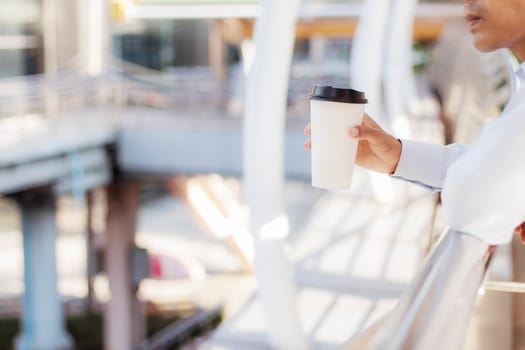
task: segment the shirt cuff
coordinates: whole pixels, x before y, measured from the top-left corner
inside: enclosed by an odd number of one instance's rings
[[[442,188],[444,181],[443,164],[446,147],[441,145],[408,140],[401,140],[402,145],[402,149],[399,161],[395,171],[392,176],[423,184],[433,188]]]

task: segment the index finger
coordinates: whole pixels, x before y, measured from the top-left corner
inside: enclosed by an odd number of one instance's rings
[[[370,127],[375,128],[380,128],[380,126],[376,123],[374,119],[372,119],[366,112],[363,116],[363,124]]]

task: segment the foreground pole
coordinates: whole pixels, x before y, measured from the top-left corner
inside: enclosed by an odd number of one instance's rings
[[[386,35],[390,4],[393,0],[365,0],[363,3],[356,34],[354,38],[351,52],[350,75],[351,86],[366,93],[369,103],[366,108],[367,112],[384,127],[390,129],[389,119],[384,114],[382,87],[383,81],[383,59]],[[387,203],[393,200],[394,192],[391,180],[387,175],[370,172],[371,183],[375,199],[381,203]]]
[[[289,73],[295,36],[295,24],[300,0],[262,0],[261,5],[261,13],[256,22],[255,29],[255,57],[248,76],[244,136],[244,173],[245,193],[250,215],[250,230],[254,236],[255,248],[255,265],[257,277],[259,281],[259,291],[265,314],[269,338],[272,348],[280,350],[306,350],[308,345],[299,320],[292,269],[285,251],[286,240],[289,233],[288,220],[284,206],[284,174],[283,165],[285,120]]]

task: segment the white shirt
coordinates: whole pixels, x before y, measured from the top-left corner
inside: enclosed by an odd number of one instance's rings
[[[442,204],[447,223],[452,228],[478,237],[489,244],[502,244],[510,241],[515,227],[525,221],[525,63],[522,63],[516,74],[522,85],[508,103],[500,117],[487,124],[482,130],[476,141],[470,146],[455,144],[444,146],[406,140],[402,140],[402,153],[394,176],[423,185],[434,190],[441,190]]]

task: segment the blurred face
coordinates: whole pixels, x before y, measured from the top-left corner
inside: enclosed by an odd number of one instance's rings
[[[464,0],[465,4],[465,17],[470,31],[473,35],[474,41],[474,45],[481,51],[491,51],[500,48],[509,48],[517,55],[520,60],[525,60],[525,0]]]

